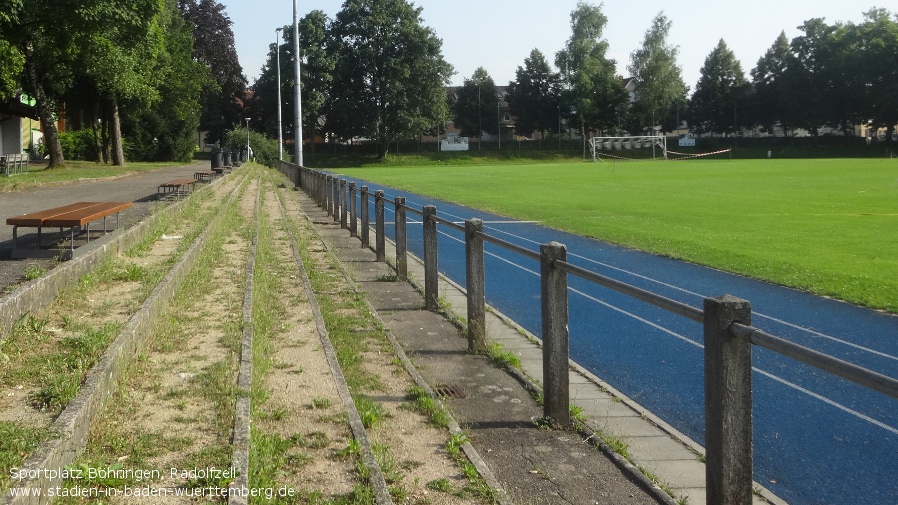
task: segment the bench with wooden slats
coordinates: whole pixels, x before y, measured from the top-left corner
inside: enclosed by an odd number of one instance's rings
[[[64,228],[71,227],[72,249],[74,249],[74,237],[76,228],[86,227],[87,240],[90,240],[90,223],[103,218],[103,229],[106,233],[106,217],[116,213],[118,227],[118,214],[132,206],[132,202],[78,202],[72,204],[13,217],[7,219],[5,224],[13,226],[13,247],[18,248],[18,227],[36,227],[38,231],[38,248],[41,244],[42,227],[55,227],[60,229],[60,237]]]
[[[170,181],[159,185],[157,191],[157,199],[161,200],[161,199],[169,197],[180,198],[189,195],[193,190],[196,183],[198,182],[196,178],[184,178]]]
[[[194,174],[197,181],[202,182],[211,182],[218,174],[214,171],[210,170],[206,171],[197,172]]]

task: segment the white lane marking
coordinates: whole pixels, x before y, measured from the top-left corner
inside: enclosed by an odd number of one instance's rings
[[[888,359],[898,361],[898,356],[864,346],[805,327],[759,312],[753,312],[753,315],[770,320],[783,325],[802,331],[806,332],[814,336],[822,338]],[[659,280],[606,263],[576,254],[570,253],[569,255],[597,265],[598,265],[675,290],[704,299],[706,295],[694,292]],[[530,243],[539,244],[531,239],[510,233],[500,229],[490,228],[493,230]]]
[[[762,375],[847,413],[893,433],[898,435],[898,429],[868,416],[785,379],[753,366],[752,370]],[[584,297],[603,306],[632,318],[700,349],[704,349],[704,344],[661,326],[637,315],[608,303],[593,296],[576,289],[568,287],[569,291]],[[486,254],[533,275],[539,277],[539,273],[495,254],[487,252]],[[461,239],[442,233],[446,236],[458,242],[463,243]]]

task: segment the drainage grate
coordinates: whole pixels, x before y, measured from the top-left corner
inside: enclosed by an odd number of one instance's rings
[[[453,384],[443,384],[435,387],[434,390],[438,397],[448,397],[462,399],[467,398],[465,393],[460,386]]]

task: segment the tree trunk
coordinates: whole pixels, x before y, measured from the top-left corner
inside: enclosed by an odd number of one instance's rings
[[[91,128],[93,133],[94,143],[96,151],[97,163],[103,163],[103,147],[100,129],[98,128],[99,124],[98,117],[98,107],[96,104],[91,112],[90,117]]]
[[[125,163],[121,133],[121,129],[119,111],[117,99],[113,97],[110,101],[112,121],[111,122],[112,159],[112,164],[115,166],[124,166]]]
[[[49,156],[49,163],[48,168],[64,167],[65,162],[58,131],[48,99],[41,82],[38,77],[37,71],[34,65],[33,47],[30,43],[26,45],[26,66],[29,79],[32,85],[37,108],[44,135],[44,140]]]

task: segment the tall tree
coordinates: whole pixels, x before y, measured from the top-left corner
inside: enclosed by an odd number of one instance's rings
[[[121,53],[136,49],[127,46],[132,35],[145,33],[158,7],[158,0],[31,0],[27,6],[17,0],[9,3],[12,9],[6,12],[0,22],[13,23],[13,27],[4,27],[3,38],[25,57],[23,88],[36,102],[52,167],[64,165],[64,158],[55,122],[58,105],[77,77],[86,72],[88,62],[94,64],[95,76],[115,79],[101,69],[103,65],[121,65],[109,56],[102,62],[94,62],[84,57],[92,48],[103,45]]]
[[[787,135],[792,122],[789,112],[791,108],[787,78],[787,70],[794,59],[791,52],[791,47],[785,33],[781,32],[774,43],[758,61],[757,65],[751,72],[754,93],[752,103],[753,121],[765,127],[768,132],[774,133],[774,128],[778,123]]]
[[[872,9],[864,14],[864,21],[859,25],[850,27],[853,35],[850,49],[842,54],[849,55],[848,61],[854,62],[857,79],[852,94],[860,97],[856,112],[861,119],[872,120],[872,126],[887,129],[887,138],[891,139],[898,121],[898,48],[898,14],[891,14],[885,9]]]
[[[707,132],[734,133],[738,128],[738,107],[745,107],[748,87],[741,65],[722,38],[716,47],[705,60],[698,83],[690,102],[691,119],[690,125],[693,130],[699,133]]]
[[[558,87],[559,75],[552,70],[544,55],[537,49],[533,49],[528,57],[524,61],[524,67],[518,66],[516,73],[516,80],[509,84],[506,100],[509,105],[510,111],[516,118],[517,131],[524,133],[539,132],[543,135],[550,125],[555,125],[558,120]]]
[[[165,3],[158,0],[129,0],[116,5],[123,11],[115,15],[115,22],[92,34],[82,46],[81,57],[78,62],[79,70],[96,86],[99,98],[106,105],[107,117],[110,126],[111,160],[113,165],[122,166],[125,162],[124,147],[121,130],[121,108],[124,102],[133,102],[139,109],[146,108],[160,97],[156,88],[158,75],[149,68],[148,62],[154,62],[163,51],[165,34],[158,17],[164,14]]]
[[[332,32],[337,56],[336,79],[341,85],[333,89],[328,115],[329,129],[342,138],[361,136],[377,140],[380,156],[384,156],[390,141],[417,136],[449,118],[444,89],[453,70],[441,54],[442,42],[431,28],[422,25],[421,10],[403,0],[346,0],[333,23]]]
[[[678,47],[670,45],[667,41],[672,23],[662,11],[652,20],[652,25],[646,32],[641,47],[631,54],[631,62],[628,69],[637,83],[636,96],[633,113],[638,123],[644,127],[649,126],[653,128],[660,123],[663,131],[665,125],[662,120],[674,107],[685,102],[688,89],[683,80],[681,70],[677,62]]]
[[[606,57],[608,42],[601,37],[608,20],[600,8],[581,1],[571,15],[571,25],[572,33],[564,48],[556,54],[556,65],[560,70],[564,87],[564,100],[573,106],[574,120],[579,124],[584,140],[588,131],[601,130],[611,127],[616,124],[619,113],[627,105],[627,95],[624,89],[622,79],[615,74],[617,62]]]
[[[792,39],[791,45],[795,62],[787,68],[786,76],[789,82],[790,98],[797,113],[793,119],[796,126],[809,130],[815,137],[819,135],[819,127],[831,122],[834,115],[833,87],[837,84],[833,81],[831,62],[833,34],[838,27],[828,25],[823,18],[815,18],[806,21],[799,27],[804,33]]]
[[[471,77],[464,80],[463,86],[458,90],[456,101],[453,105],[453,116],[455,125],[460,131],[462,136],[475,137],[481,142],[483,133],[498,133],[499,127],[496,117],[499,101],[495,84],[492,78],[483,67],[478,67]]]
[[[124,103],[123,132],[129,140],[129,156],[136,159],[154,161],[189,161],[197,144],[196,134],[200,117],[200,107],[199,100],[202,92],[212,81],[208,68],[193,58],[194,43],[192,26],[182,18],[176,6],[171,2],[157,16],[158,38],[163,44],[154,59],[144,62],[147,70],[156,76],[155,93],[160,98],[147,104],[130,99]]]
[[[239,124],[243,115],[243,101],[247,83],[237,56],[232,28],[232,22],[225,12],[225,6],[214,0],[178,0],[182,16],[193,24],[193,33],[195,40],[194,57],[210,69],[214,82],[205,88],[201,99],[202,113],[199,127],[208,132],[207,143],[218,143],[225,131]]]
[[[312,141],[312,155],[314,156],[314,139],[320,128],[320,120],[325,114],[325,105],[331,92],[335,62],[329,29],[331,21],[323,11],[315,10],[300,19],[301,84],[303,123],[304,130]],[[264,129],[270,136],[277,137],[277,56],[273,45],[267,60],[253,87],[254,93],[251,116],[256,117],[254,123],[264,125]],[[284,34],[283,44],[279,42],[283,137],[287,139],[293,138],[294,126],[293,108],[294,100],[295,60],[292,30],[287,25],[280,33]]]
[[[320,128],[319,121],[325,113],[325,106],[332,87],[334,72],[336,65],[335,55],[329,50],[332,45],[329,29],[331,21],[323,11],[317,10],[311,12],[300,21],[301,79],[301,93],[304,131],[308,133],[311,143],[311,156],[315,156],[315,144],[314,140]],[[291,86],[295,80],[295,73],[291,73],[288,82]]]

